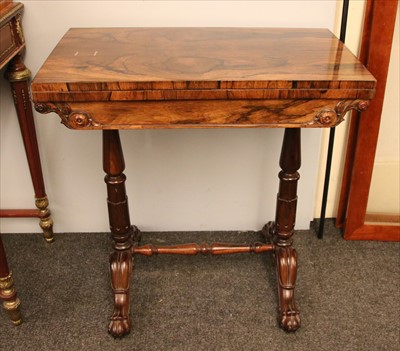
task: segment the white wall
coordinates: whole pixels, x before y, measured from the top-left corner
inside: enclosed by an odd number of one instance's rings
[[[132,221],[143,230],[236,230],[260,229],[263,224],[274,217],[277,187],[278,159],[283,130],[250,130],[188,130],[128,131],[122,133],[126,163],[127,185]],[[27,44],[26,65],[35,73],[61,37],[69,27],[148,26],[323,27],[334,31],[336,6],[336,1],[188,1],[26,1],[23,22]],[[101,163],[101,132],[81,132],[69,130],[60,124],[58,115],[35,115],[46,186],[54,219],[56,232],[91,232],[108,230],[105,187]],[[2,208],[17,207],[33,207],[33,194],[11,96],[3,79],[0,86],[1,92],[0,204]],[[303,161],[299,191],[297,229],[307,229],[313,216],[321,131],[317,130],[303,131]],[[1,219],[1,232],[39,232],[36,219]]]
[[[326,213],[326,218],[336,218],[338,205],[340,194],[343,169],[346,155],[346,148],[350,114],[348,114],[344,121],[340,126],[336,128],[331,170],[329,189],[327,200]],[[345,42],[347,46],[354,55],[358,56],[360,46],[363,23],[364,12],[366,0],[349,1],[348,17]],[[329,130],[325,129],[322,134],[322,142],[316,193],[314,214],[314,218],[320,218],[322,202],[323,187],[325,176],[327,149],[329,138]],[[334,31],[335,35],[339,37],[340,35],[342,12],[342,2],[338,0],[337,12]]]

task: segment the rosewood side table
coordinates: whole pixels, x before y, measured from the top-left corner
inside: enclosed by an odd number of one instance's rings
[[[277,285],[279,299],[278,323],[285,331],[294,331],[300,327],[299,312],[293,299],[297,270],[297,255],[292,243],[296,213],[298,172],[300,165],[300,128],[318,128],[335,126],[342,121],[348,110],[365,110],[375,91],[375,80],[342,43],[327,30],[321,29],[183,28],[98,28],[94,29],[70,29],[55,48],[32,82],[32,92],[36,110],[42,113],[56,112],[60,117],[63,124],[72,129],[103,130],[103,164],[107,186],[110,227],[114,243],[114,250],[110,257],[111,282],[114,295],[114,310],[108,330],[113,336],[121,336],[129,332],[131,325],[129,314],[130,298],[130,282],[134,255],[173,254],[195,255],[199,253],[215,255],[250,252],[258,253],[272,251],[276,257]],[[222,244],[188,244],[172,246],[139,245],[140,231],[131,225],[125,188],[124,161],[119,135],[119,129],[176,128],[285,128],[281,157],[275,222],[268,223],[262,230],[266,241],[244,245]]]
[[[0,217],[16,218],[27,217],[36,217],[40,220],[39,224],[43,231],[44,237],[47,242],[53,242],[53,223],[50,213],[42,172],[31,103],[29,96],[28,80],[32,77],[30,72],[23,62],[23,55],[25,48],[25,41],[23,33],[21,19],[23,8],[23,4],[10,0],[0,0],[0,69],[6,67],[6,78],[10,81],[12,93],[18,118],[34,190],[36,209],[0,209]],[[13,278],[8,266],[3,245],[0,236],[0,299],[4,300],[3,306],[14,324],[19,325],[22,321],[19,310],[20,303],[13,285]]]

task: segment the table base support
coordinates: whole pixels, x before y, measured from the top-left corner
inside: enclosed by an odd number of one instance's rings
[[[114,336],[121,336],[129,332],[131,327],[131,322],[129,314],[130,298],[130,281],[133,267],[132,254],[129,249],[124,251],[117,251],[112,253],[110,257],[110,265],[112,288],[114,295],[114,311],[110,321],[108,331]]]
[[[284,330],[288,332],[295,332],[300,326],[300,313],[296,306],[294,296],[294,292],[297,274],[297,251],[292,247],[283,247],[275,246],[273,251],[274,259],[274,264],[276,264],[277,285],[278,293],[278,325]],[[272,242],[277,241],[274,222],[269,222],[264,227],[261,232],[266,241]]]
[[[196,255],[200,253],[204,255],[208,254],[213,255],[235,254],[240,253],[261,253],[274,250],[274,245],[270,244],[257,243],[247,245],[245,244],[238,244],[220,243],[204,244],[191,243],[178,245],[164,246],[155,246],[151,244],[140,246],[132,246],[132,254],[140,254],[145,256],[149,256],[161,254],[190,255]]]
[[[280,183],[277,198],[275,222],[270,222],[263,228],[262,233],[265,238],[265,243],[257,243],[245,245],[215,243],[211,244],[197,244],[193,243],[169,246],[156,246],[149,244],[139,246],[141,234],[137,227],[130,225],[129,213],[125,187],[126,178],[123,173],[125,166],[118,130],[103,130],[103,164],[106,174],[105,181],[107,185],[109,218],[111,231],[114,242],[114,251],[110,257],[110,266],[112,287],[114,295],[114,311],[109,326],[109,333],[115,337],[120,337],[128,333],[131,327],[130,310],[130,281],[134,265],[133,257],[137,254],[148,256],[156,254],[173,254],[186,255],[209,254],[214,255],[244,253],[260,253],[272,251],[276,262],[277,284],[279,302],[278,313],[278,323],[281,328],[288,332],[296,331],[300,326],[300,316],[294,300],[294,292],[297,273],[297,252],[292,246],[297,200],[297,183],[300,176],[297,171],[300,167],[300,129],[285,129],[280,161],[281,170],[279,174]]]

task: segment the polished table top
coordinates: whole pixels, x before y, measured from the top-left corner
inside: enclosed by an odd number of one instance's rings
[[[47,59],[32,83],[33,98],[36,103],[63,102],[75,102],[75,109],[83,109],[79,102],[98,102],[97,107],[91,106],[88,113],[95,114],[96,122],[91,122],[89,127],[105,129],[115,123],[121,127],[138,128],[144,125],[157,127],[165,117],[149,108],[138,121],[134,116],[112,122],[98,111],[108,108],[99,102],[171,101],[188,101],[185,111],[192,110],[191,102],[201,100],[231,101],[233,108],[240,108],[231,100],[269,100],[274,101],[307,99],[332,100],[335,106],[340,100],[357,99],[369,100],[373,97],[376,81],[352,53],[329,31],[325,29],[214,28],[75,28],[68,31]],[[256,116],[253,120],[242,123],[243,114],[222,120],[220,115],[202,121],[195,116],[192,122],[173,116],[178,113],[175,105],[166,109],[174,110],[169,124],[188,127],[200,124],[216,126],[255,126],[278,126],[282,121],[260,119]],[[294,121],[294,126],[315,126],[309,117]],[[119,114],[129,114],[130,107],[116,104]],[[314,115],[323,104],[312,108]],[[270,104],[268,110],[279,108]],[[228,108],[221,104],[214,108]],[[198,109],[203,109],[202,105],[198,101]],[[299,113],[289,113],[291,118]],[[140,106],[146,110],[146,103]]]

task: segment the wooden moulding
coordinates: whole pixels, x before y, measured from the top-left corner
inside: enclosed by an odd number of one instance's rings
[[[345,113],[351,109],[364,110],[374,95],[376,83],[375,79],[344,45],[327,29],[276,28],[72,28],[64,36],[50,55],[32,82],[32,96],[37,111],[42,113],[57,112],[66,126],[73,129],[111,129],[260,127],[275,128],[331,127],[340,123]]]
[[[68,87],[65,92],[46,92],[34,93],[34,98],[36,102],[58,101],[72,102],[85,101],[137,101],[192,100],[234,100],[253,99],[255,100],[292,99],[372,99],[374,94],[373,83],[370,88],[366,87],[357,88],[357,86],[347,89],[330,89],[326,88],[322,89],[313,88],[309,89],[247,89],[183,89],[131,90],[120,90],[112,91],[108,90],[92,91],[68,91]],[[39,85],[38,89],[42,89]]]
[[[400,214],[392,213],[369,213],[371,212],[367,213],[366,212],[365,223],[369,222],[371,225],[372,223],[379,224],[388,224],[399,225],[400,227]]]
[[[274,244],[256,243],[247,245],[233,244],[217,243],[207,244],[203,243],[203,244],[190,243],[188,244],[165,246],[155,246],[151,244],[140,246],[132,246],[132,254],[139,254],[149,256],[160,254],[194,255],[196,255],[200,253],[204,255],[208,254],[217,255],[243,253],[261,253],[274,250]]]
[[[309,127],[317,128],[334,126],[342,122],[347,111],[354,110],[362,111],[368,107],[368,100],[355,100],[227,100],[147,101],[139,102],[133,101],[125,102],[47,103],[36,103],[35,107],[38,112],[43,113],[56,112],[61,118],[63,124],[72,129],[120,129],[173,128],[214,128],[235,127],[240,128],[273,127],[286,128]]]

